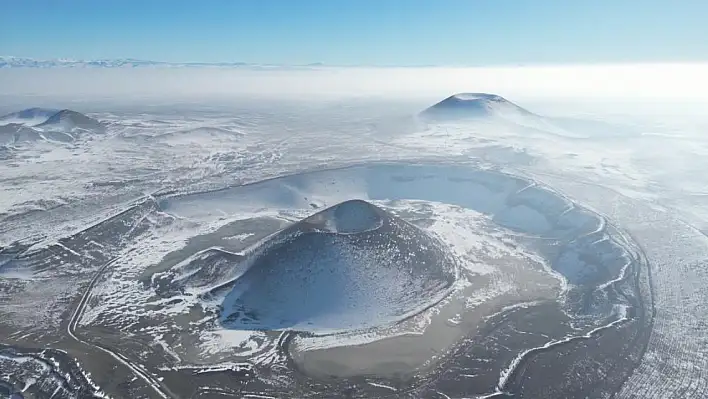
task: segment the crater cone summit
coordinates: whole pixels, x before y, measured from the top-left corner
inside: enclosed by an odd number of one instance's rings
[[[236,281],[222,304],[220,320],[224,326],[235,329],[266,330],[291,330],[322,334],[389,325],[415,314],[438,302],[449,292],[456,276],[456,263],[441,243],[418,228],[374,205],[360,200],[350,200],[331,207],[296,223],[274,235],[247,261],[252,264]]]
[[[514,115],[529,116],[536,116],[533,113],[513,103],[498,95],[485,93],[460,93],[451,96],[428,108],[420,114],[422,118],[437,120],[452,120],[491,117]]]

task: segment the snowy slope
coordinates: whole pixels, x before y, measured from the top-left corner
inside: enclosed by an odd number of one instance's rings
[[[42,140],[44,140],[40,132],[30,127],[14,123],[6,125],[0,125],[0,146],[10,146]]]

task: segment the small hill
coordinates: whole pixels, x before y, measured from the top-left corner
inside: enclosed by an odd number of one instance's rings
[[[5,146],[12,146],[25,143],[43,140],[41,133],[31,127],[15,123],[11,123],[6,125],[0,125],[0,145]]]

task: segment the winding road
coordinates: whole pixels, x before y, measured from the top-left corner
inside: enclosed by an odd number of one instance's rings
[[[100,267],[90,282],[83,294],[71,317],[67,326],[67,335],[77,342],[92,348],[97,349],[109,355],[132,371],[137,377],[141,379],[161,398],[167,399],[175,397],[160,381],[146,371],[140,366],[132,362],[124,356],[100,345],[85,340],[79,337],[76,333],[76,329],[81,318],[92,291],[99,279],[108,267],[119,258],[115,257],[110,260]]]

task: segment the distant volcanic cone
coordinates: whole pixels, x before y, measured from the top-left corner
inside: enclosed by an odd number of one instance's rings
[[[84,131],[101,132],[105,130],[105,125],[97,120],[78,112],[66,109],[62,110],[58,110],[41,108],[32,108],[0,116],[0,126],[14,125],[28,127],[33,127],[42,131],[59,131],[69,133],[77,130]]]
[[[20,111],[11,113],[0,117],[0,125],[11,124],[15,124],[27,126],[35,126],[45,122],[53,115],[60,111],[54,109],[40,108],[30,108]]]
[[[37,128],[60,129],[58,130],[71,131],[77,129],[93,131],[101,131],[104,127],[102,123],[92,118],[80,113],[70,110],[61,110],[48,118],[44,123],[37,125]]]
[[[474,118],[516,116],[536,116],[536,115],[498,95],[485,93],[459,93],[451,96],[432,106],[421,112],[420,116],[425,119],[442,120],[470,119]]]
[[[442,244],[418,228],[365,201],[350,200],[331,207],[290,226],[275,235],[254,254],[250,268],[237,279],[223,303],[220,320],[224,326],[235,329],[280,330],[284,329],[323,334],[388,325],[417,313],[438,302],[449,292],[456,276],[456,266]]]

